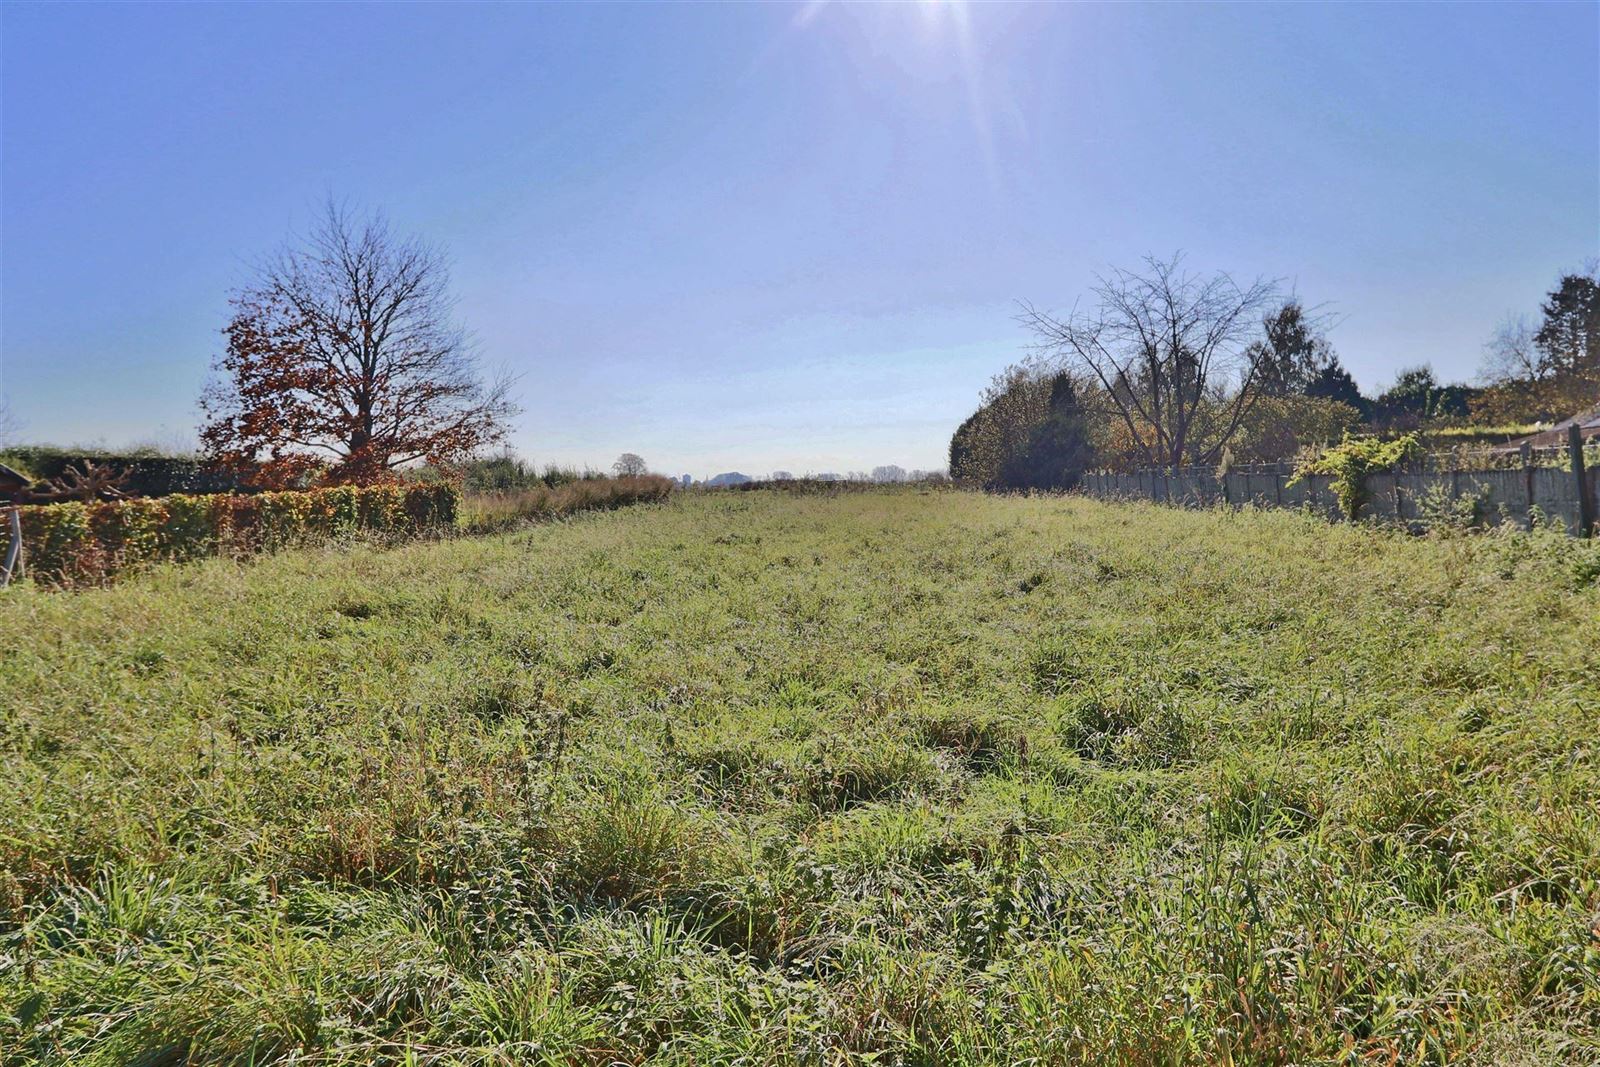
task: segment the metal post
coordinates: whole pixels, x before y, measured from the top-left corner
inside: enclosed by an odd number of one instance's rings
[[[20,573],[20,566],[22,542],[22,534],[19,509],[13,504],[9,510],[10,542],[7,549],[3,565],[0,569],[0,588],[8,585],[16,574]]]

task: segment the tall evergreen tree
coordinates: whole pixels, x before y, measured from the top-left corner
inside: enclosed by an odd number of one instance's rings
[[[1543,321],[1534,336],[1542,375],[1552,378],[1574,378],[1600,384],[1600,282],[1593,275],[1569,274],[1561,278],[1556,289],[1550,292],[1542,307]]]
[[[1329,360],[1304,387],[1305,396],[1323,398],[1347,404],[1362,413],[1364,419],[1370,411],[1370,402],[1362,395],[1356,382],[1335,355],[1330,355]]]

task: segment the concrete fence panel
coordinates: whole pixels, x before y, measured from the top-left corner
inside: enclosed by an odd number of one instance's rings
[[[1499,470],[1387,473],[1370,474],[1366,481],[1367,498],[1360,517],[1383,521],[1424,522],[1439,504],[1464,497],[1472,498],[1476,517],[1487,524],[1508,521],[1526,524],[1534,506],[1550,521],[1559,520],[1569,531],[1577,534],[1580,520],[1579,484],[1570,471],[1553,467]],[[1123,474],[1102,472],[1084,475],[1083,490],[1096,497],[1145,499],[1185,506],[1246,505],[1303,509],[1336,521],[1344,516],[1332,487],[1332,475],[1307,475],[1289,484],[1293,476],[1287,472],[1228,472],[1220,478],[1206,470],[1190,468],[1175,474],[1151,470]],[[1600,499],[1600,468],[1589,468],[1584,475],[1593,498]]]
[[[1576,532],[1579,524],[1579,508],[1574,479],[1569,471],[1552,468],[1536,468],[1533,472],[1533,505],[1539,509],[1547,520],[1560,520],[1568,530]]]

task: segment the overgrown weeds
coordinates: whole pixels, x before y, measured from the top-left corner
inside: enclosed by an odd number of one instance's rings
[[[531,522],[544,521],[592,510],[607,510],[638,503],[657,502],[666,498],[672,490],[674,482],[662,476],[644,475],[614,478],[585,478],[553,479],[551,484],[539,482],[521,488],[471,493],[466,497],[461,510],[462,529],[469,533],[487,533],[508,530]]]

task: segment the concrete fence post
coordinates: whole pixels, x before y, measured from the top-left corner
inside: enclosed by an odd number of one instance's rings
[[[1585,471],[1582,434],[1575,422],[1568,427],[1568,447],[1578,511],[1579,523],[1578,536],[1591,537],[1596,520],[1596,506],[1591,493]]]
[[[1526,503],[1525,508],[1525,521],[1531,531],[1533,522],[1533,510],[1535,502],[1534,471],[1532,460],[1532,449],[1528,441],[1523,441],[1519,450],[1523,474]]]

